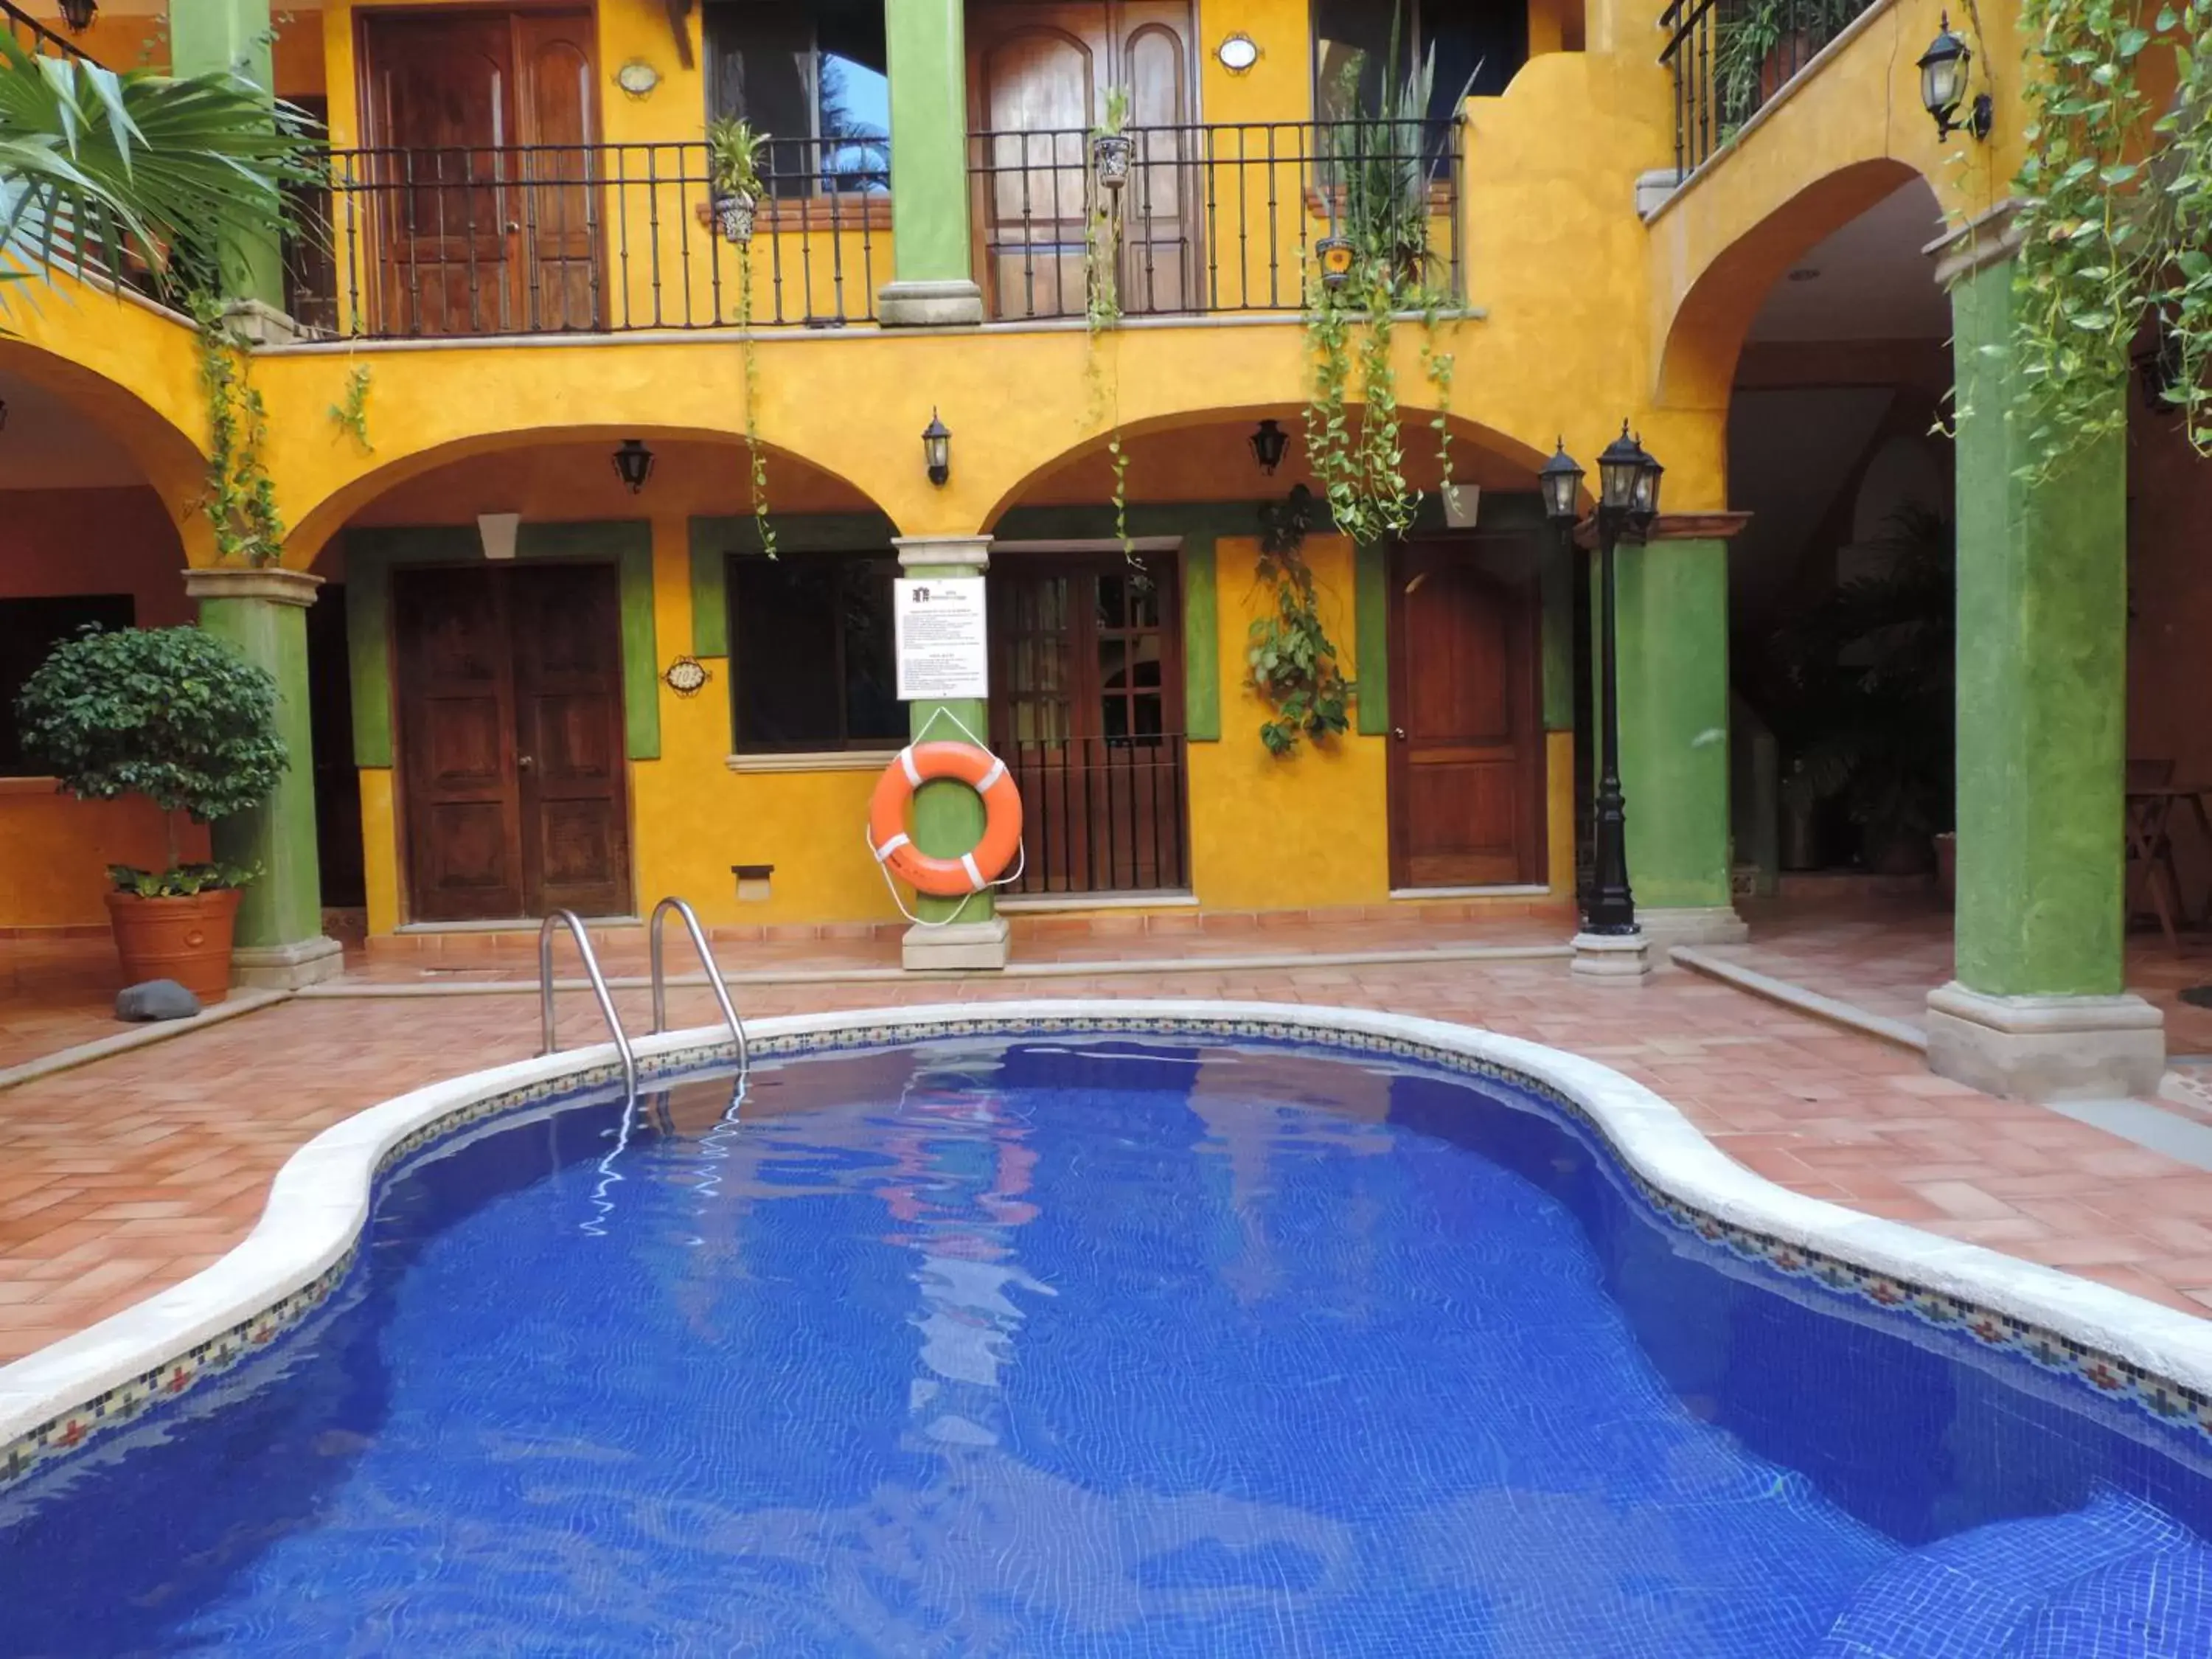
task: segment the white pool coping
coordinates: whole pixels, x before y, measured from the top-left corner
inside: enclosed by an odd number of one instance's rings
[[[1376,1012],[1305,1005],[1170,1000],[1058,999],[853,1010],[764,1019],[748,1024],[754,1040],[860,1033],[895,1042],[902,1028],[970,1025],[980,1036],[1030,1020],[1097,1024],[1107,1034],[1131,1021],[1264,1022],[1326,1042],[1349,1036],[1405,1042],[1485,1062],[1548,1086],[1583,1109],[1625,1165],[1664,1194],[1718,1221],[1808,1249],[2046,1330],[2203,1395],[2212,1396],[2212,1323],[2087,1279],[1789,1191],[1728,1158],[1666,1100],[1606,1065],[1468,1025]],[[274,1178],[265,1210],[247,1238],[210,1267],[79,1333],[0,1368],[0,1449],[252,1321],[342,1262],[363,1232],[376,1174],[392,1149],[419,1130],[487,1097],[555,1081],[616,1060],[610,1044],[495,1066],[423,1087],[362,1110],[323,1131],[294,1153]],[[637,1040],[641,1060],[727,1041],[720,1028],[703,1027]]]

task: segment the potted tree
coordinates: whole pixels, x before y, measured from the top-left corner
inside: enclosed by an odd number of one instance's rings
[[[709,123],[706,133],[712,213],[718,230],[726,240],[741,246],[752,237],[755,215],[763,188],[759,168],[768,140],[767,134],[756,131],[744,119],[724,116]]]
[[[168,833],[168,866],[158,872],[122,865],[109,866],[116,888],[106,897],[126,982],[173,978],[204,1000],[220,1000],[228,992],[233,933],[240,888],[256,872],[217,864],[183,864],[177,854],[176,813],[205,823],[257,806],[273,792],[288,763],[277,730],[276,681],[221,640],[193,626],[158,629],[86,633],[56,647],[19,694],[15,710],[27,754],[58,776],[64,790],[87,799],[142,793],[161,811]]]

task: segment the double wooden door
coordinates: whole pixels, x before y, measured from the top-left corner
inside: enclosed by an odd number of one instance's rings
[[[579,563],[398,568],[392,587],[410,919],[420,921],[530,917],[564,907],[585,915],[628,915],[631,909],[618,582],[613,566]]]
[[[1544,744],[1540,708],[1539,608],[1531,550],[1486,538],[1483,542],[1402,545],[1392,550],[1390,568],[1389,796],[1392,886],[1399,889],[1534,884],[1544,881]]]
[[[601,325],[599,185],[592,14],[586,10],[365,12],[362,26],[363,125],[371,150],[359,161],[368,199],[365,258],[373,264],[371,329],[383,333],[429,336],[595,329]]]
[[[1018,892],[1158,891],[1187,887],[1182,667],[1174,557],[1152,555],[1135,566],[1118,552],[1102,556],[1012,555],[995,561],[988,581],[993,650],[993,746],[1007,760],[1024,801],[1025,866]]]
[[[1036,4],[984,0],[968,13],[971,126],[978,134],[976,225],[981,270],[994,315],[1003,318],[1085,315],[1086,251],[1094,216],[1109,208],[1118,241],[1118,303],[1126,314],[1182,311],[1197,302],[1201,266],[1194,207],[1203,189],[1194,176],[1201,156],[1192,69],[1193,13],[1188,0],[1066,0]],[[1127,183],[1116,199],[1093,190],[1088,135],[1105,119],[1107,92],[1126,88],[1136,145]]]

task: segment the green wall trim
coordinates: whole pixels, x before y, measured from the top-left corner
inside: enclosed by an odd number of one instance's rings
[[[473,562],[482,560],[480,535],[471,526],[358,528],[345,532],[349,665],[354,705],[355,764],[362,769],[393,765],[392,715],[390,684],[390,572],[395,566]],[[654,615],[651,526],[645,520],[522,524],[517,535],[517,562],[579,558],[611,562],[618,567],[626,750],[630,760],[657,760],[660,751],[658,644]]]
[[[1559,535],[1547,535],[1544,541],[1540,580],[1541,611],[1541,695],[1543,723],[1547,731],[1572,731],[1576,719],[1574,690],[1575,661],[1573,563],[1577,552]]]
[[[1355,729],[1365,736],[1388,736],[1391,724],[1389,706],[1388,548],[1372,544],[1358,546],[1355,555],[1355,609],[1354,626],[1357,682]]]
[[[1639,909],[1721,907],[1731,904],[1727,543],[1700,538],[1619,548],[1617,556],[1619,703],[1622,787],[1626,804],[1628,876]]]
[[[1960,278],[1952,288],[1957,410],[1956,974],[1971,990],[1994,995],[2118,994],[2124,988],[2126,577],[2126,459],[2124,433],[2077,452],[2061,469],[2033,484],[2021,476],[2027,457],[2013,428],[2020,387],[2012,354],[2016,307],[2013,261],[2002,260]],[[2114,379],[2111,396],[2126,397],[2124,380]]]
[[[202,627],[225,640],[276,679],[279,693],[276,728],[289,754],[287,769],[270,798],[255,808],[221,819],[211,827],[212,852],[219,860],[260,868],[260,877],[244,889],[236,923],[236,943],[244,947],[293,945],[322,936],[321,903],[314,810],[312,730],[309,713],[305,609],[259,598],[210,598],[198,604]]]
[[[1219,741],[1222,726],[1216,542],[1210,533],[1186,538],[1181,559],[1184,665],[1183,678],[1184,725],[1187,741]]]
[[[963,0],[887,0],[884,7],[889,82],[893,264],[896,279],[903,282],[962,280],[970,278],[967,82]]]
[[[726,659],[729,653],[726,556],[717,539],[700,534],[696,520],[689,536],[690,585],[691,608],[691,654],[701,659]]]

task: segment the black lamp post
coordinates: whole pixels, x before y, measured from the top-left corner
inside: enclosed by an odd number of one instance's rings
[[[1583,932],[1600,936],[1631,936],[1638,931],[1626,854],[1624,799],[1619,774],[1615,550],[1623,533],[1642,541],[1656,522],[1662,468],[1630,434],[1625,421],[1621,434],[1599,457],[1600,489],[1596,523],[1601,562],[1600,719],[1601,773],[1595,809],[1593,875],[1589,889],[1583,896]],[[1539,475],[1547,516],[1564,535],[1572,533],[1583,471],[1564,451],[1564,442]]]

